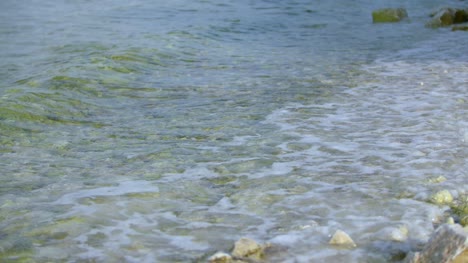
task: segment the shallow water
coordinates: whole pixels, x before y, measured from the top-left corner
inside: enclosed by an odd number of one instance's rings
[[[0,132],[1,151],[0,202],[0,254],[3,261],[68,262],[201,262],[218,250],[228,251],[239,237],[248,236],[262,243],[269,242],[288,249],[272,261],[292,262],[391,262],[426,240],[447,208],[428,204],[429,197],[438,190],[447,189],[455,196],[468,191],[467,176],[468,127],[466,90],[468,77],[466,34],[445,29],[430,29],[423,27],[429,13],[439,6],[436,0],[393,3],[407,8],[411,20],[395,24],[371,24],[370,12],[386,5],[383,1],[329,2],[285,1],[155,1],[131,1],[69,1],[51,4],[35,1],[3,1],[0,5]],[[347,232],[358,245],[355,249],[340,249],[328,245],[329,238],[338,228]],[[446,182],[436,182],[438,176],[445,176]]]

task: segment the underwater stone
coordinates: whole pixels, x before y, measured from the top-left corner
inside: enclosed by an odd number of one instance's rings
[[[426,244],[421,252],[413,253],[408,255],[404,262],[409,263],[466,263],[468,254],[468,233],[461,226],[456,224],[454,225],[444,224],[439,227],[432,235],[427,244]]]
[[[375,23],[380,23],[397,22],[401,21],[403,19],[408,17],[407,11],[403,8],[385,8],[383,9],[379,9],[372,12],[372,16],[374,24]]]
[[[453,201],[453,197],[449,191],[447,190],[442,190],[438,192],[431,196],[430,201],[430,202],[438,205],[442,205],[451,204]]]
[[[381,230],[375,234],[376,239],[382,240],[386,240],[398,242],[402,242],[406,240],[408,237],[408,232],[409,232],[406,226],[404,225],[399,225],[401,226],[391,227],[387,227]]]
[[[356,247],[356,245],[355,243],[348,234],[341,230],[337,230],[332,237],[329,242],[329,244],[334,245],[344,246],[351,247]]]
[[[428,183],[441,183],[446,181],[447,179],[443,176],[440,176],[436,177],[428,179]]]

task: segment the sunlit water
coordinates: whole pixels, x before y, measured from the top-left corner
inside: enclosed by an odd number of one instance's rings
[[[407,7],[411,19],[397,24],[372,24],[370,15],[373,9],[389,6],[385,1],[86,1],[61,1],[57,2],[31,1],[1,1],[0,6],[0,166],[0,258],[5,262],[201,262],[216,251],[229,251],[236,240],[246,235],[262,243],[270,242],[283,249],[275,260],[282,262],[389,262],[427,240],[435,223],[447,208],[427,203],[429,197],[438,190],[447,189],[455,196],[468,191],[467,177],[468,111],[466,92],[468,85],[468,35],[464,32],[424,28],[428,13],[438,7],[438,1],[398,1],[391,5]],[[356,249],[342,249],[328,245],[329,238],[338,228],[346,231],[358,245]],[[440,176],[447,178],[443,183],[433,179]]]

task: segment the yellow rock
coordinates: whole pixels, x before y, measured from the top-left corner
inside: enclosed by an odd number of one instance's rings
[[[447,190],[441,190],[433,195],[430,199],[431,202],[435,204],[441,205],[445,205],[450,204],[453,202],[453,197],[449,191]]]
[[[256,257],[261,258],[262,250],[262,246],[257,243],[253,240],[248,238],[242,238],[236,242],[235,243],[234,250],[233,248],[232,255],[235,257]]]
[[[344,246],[351,247],[356,247],[356,245],[355,243],[348,234],[341,230],[337,230],[334,234],[329,242],[329,244],[334,245]]]

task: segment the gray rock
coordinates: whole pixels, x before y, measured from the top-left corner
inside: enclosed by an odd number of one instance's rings
[[[404,262],[409,263],[468,263],[468,233],[459,225],[454,225],[444,224],[439,227],[432,235],[430,239],[421,252],[413,253],[408,255]]]
[[[374,24],[375,23],[380,23],[397,22],[401,21],[403,19],[408,18],[408,16],[407,11],[403,8],[386,8],[382,9],[379,9],[372,12],[372,16]]]

